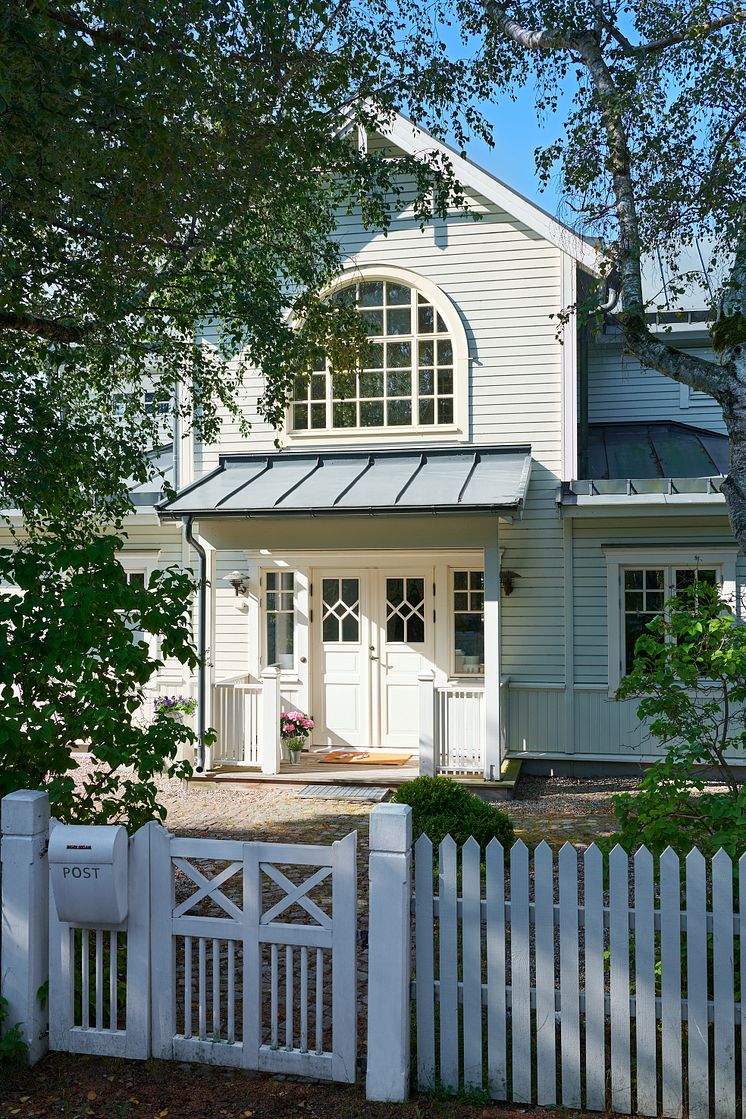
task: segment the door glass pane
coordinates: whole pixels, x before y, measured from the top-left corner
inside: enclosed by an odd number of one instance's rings
[[[355,578],[339,578],[335,577],[322,579],[322,633],[324,642],[341,643],[358,643],[360,638],[359,580]]]
[[[424,578],[388,578],[386,582],[386,627],[387,641],[392,642],[421,643],[425,640],[425,613]]]

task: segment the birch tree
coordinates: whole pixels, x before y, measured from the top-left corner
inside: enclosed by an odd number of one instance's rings
[[[536,83],[538,108],[549,112],[557,108],[559,88],[570,86],[574,95],[563,138],[536,153],[539,173],[546,181],[558,164],[567,201],[581,230],[602,238],[601,272],[620,297],[607,302],[615,320],[621,326],[626,350],[649,368],[713,397],[722,407],[730,442],[730,471],[723,488],[734,533],[746,548],[746,49],[746,11],[738,0],[566,0],[544,0],[532,5],[491,0],[478,0],[458,7],[466,32],[481,37],[483,48],[476,65],[499,94],[531,80]],[[641,258],[654,250],[665,255],[674,274],[673,291],[692,280],[677,269],[677,251],[702,237],[713,245],[713,262],[724,278],[712,295],[711,335],[717,362],[704,360],[649,329],[641,275]],[[591,306],[578,306],[578,314],[590,313]]]

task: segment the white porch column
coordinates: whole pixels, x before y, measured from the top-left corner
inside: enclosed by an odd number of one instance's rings
[[[26,1056],[30,1065],[38,1062],[48,1051],[48,1015],[39,998],[39,991],[49,976],[48,865],[46,855],[50,815],[48,794],[40,791],[20,790],[3,797],[1,811],[2,843],[1,851],[2,871],[2,927],[0,931],[0,991],[8,1003],[6,1029],[18,1024],[28,1048]]]
[[[435,738],[435,676],[433,670],[426,670],[418,674],[419,690],[419,776],[435,776],[437,771],[436,745]]]
[[[280,672],[276,666],[270,666],[261,673],[262,685],[261,705],[262,713],[260,751],[262,773],[275,774],[280,772],[281,744],[279,723],[280,717]]]
[[[500,570],[499,530],[496,522],[493,536],[484,548],[484,638],[485,733],[484,774],[487,779],[499,779],[502,762],[500,740]]]

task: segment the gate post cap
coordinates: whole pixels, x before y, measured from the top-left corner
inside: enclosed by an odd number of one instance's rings
[[[50,810],[48,794],[44,791],[21,789],[5,795],[0,804],[2,834],[8,835],[19,835],[32,836],[45,832],[49,826]]]
[[[370,850],[395,853],[407,853],[412,846],[412,810],[410,805],[388,803],[375,805],[370,817]]]

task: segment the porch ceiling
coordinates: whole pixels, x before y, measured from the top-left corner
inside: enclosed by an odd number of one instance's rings
[[[162,516],[234,517],[315,516],[366,514],[462,513],[517,511],[525,500],[531,469],[530,446],[510,447],[449,447],[419,451],[387,450],[299,452],[221,456],[218,468],[158,507]]]

